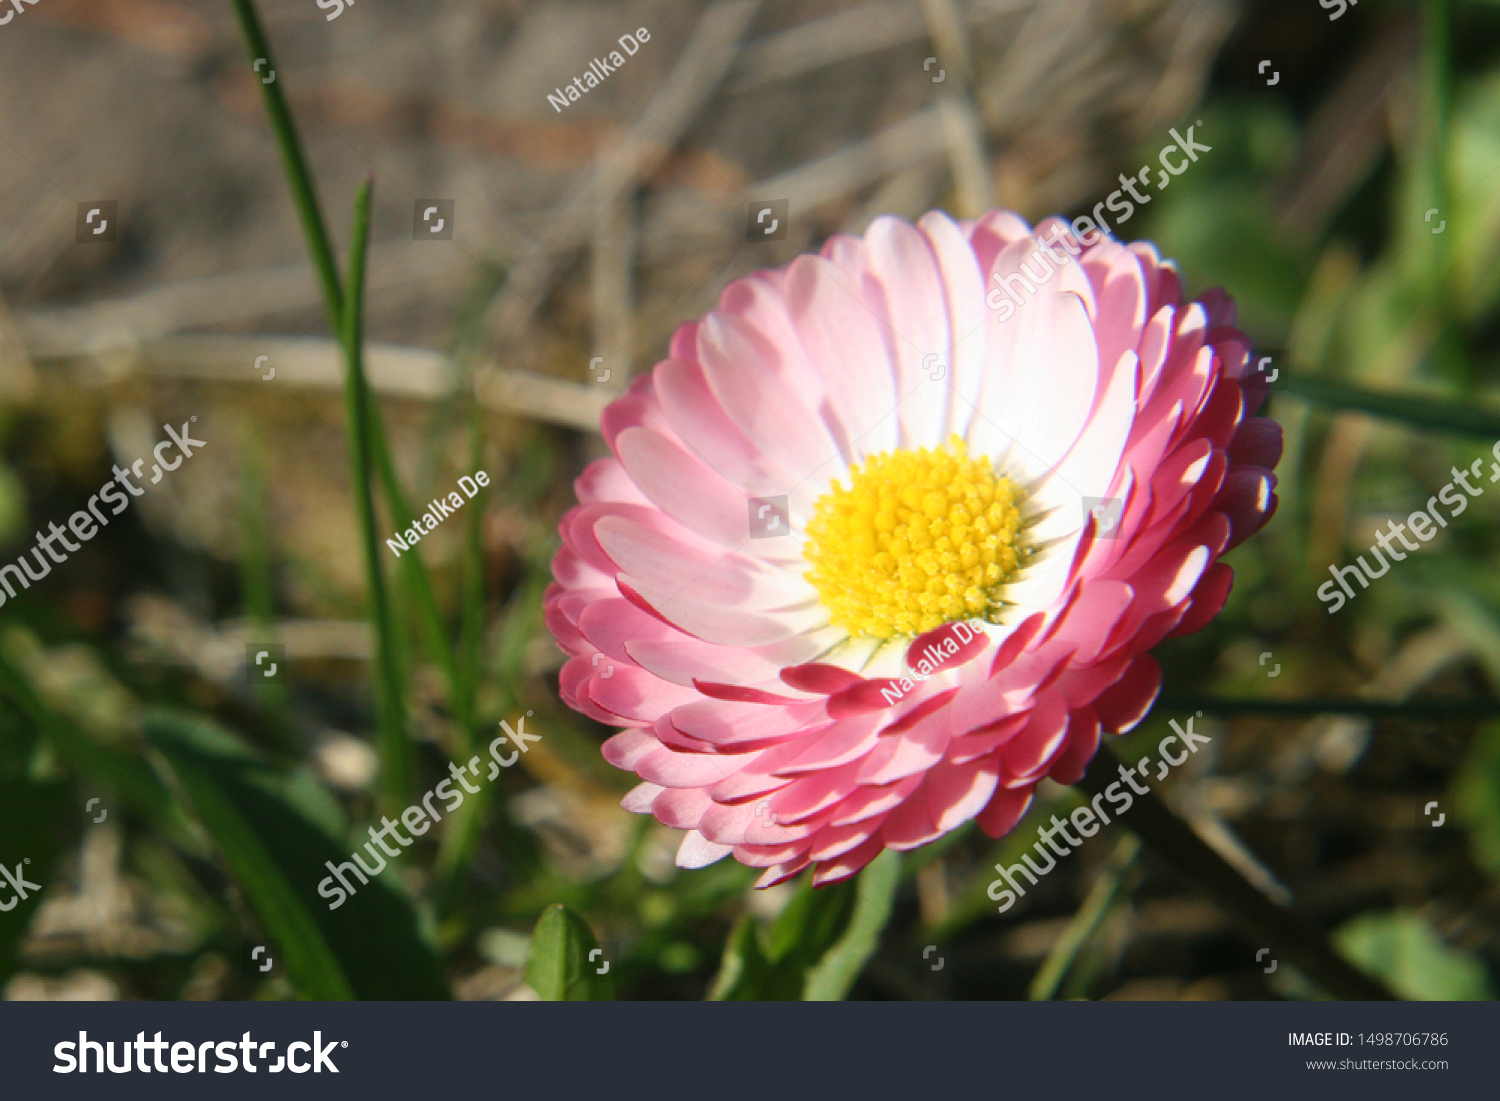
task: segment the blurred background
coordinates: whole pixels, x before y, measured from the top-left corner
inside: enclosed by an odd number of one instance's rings
[[[1286,429],[1278,516],[1230,558],[1238,579],[1228,607],[1203,633],[1160,646],[1165,698],[1126,745],[1146,752],[1194,706],[1214,741],[1166,784],[1171,806],[1251,880],[1328,932],[1341,951],[1411,998],[1492,998],[1500,983],[1499,493],[1491,493],[1334,616],[1313,596],[1318,585],[1500,440],[1500,141],[1500,5],[1489,0],[1235,2],[1231,0],[545,0],[263,0],[275,61],[251,69],[228,0],[39,0],[0,29],[0,565],[14,561],[112,478],[186,423],[204,446],[0,611],[0,861],[43,887],[0,916],[0,986],[8,999],[535,998],[525,967],[533,927],[549,904],[566,904],[611,966],[593,996],[943,998],[1309,998],[1319,993],[1288,965],[1272,970],[1204,890],[1111,825],[1002,916],[985,894],[996,862],[1014,863],[1040,823],[1080,798],[1050,783],[1012,836],[995,844],[971,827],[883,866],[879,882],[750,892],[755,873],[728,860],[696,872],[673,868],[678,834],[618,807],[634,780],[600,759],[603,729],[557,701],[559,653],[541,623],[540,598],[573,477],[601,451],[598,412],[736,277],[865,227],[876,214],[1087,213],[1192,125],[1202,152],[1115,230],[1177,259],[1190,294],[1222,285],[1238,300],[1242,324],[1288,380],[1267,407]],[[380,775],[365,574],[346,454],[341,366],[259,91],[272,78],[289,99],[339,248],[358,181],[376,176],[367,312],[369,369],[406,499],[425,503],[481,469],[491,484],[399,561],[379,548],[395,612],[408,753],[399,776]],[[314,893],[326,859],[345,860],[400,790],[420,796],[521,715],[539,743],[333,913]],[[640,27],[639,48],[597,87],[558,108],[562,88]],[[753,212],[779,200],[777,233],[758,235]],[[381,539],[399,525],[378,492]]]

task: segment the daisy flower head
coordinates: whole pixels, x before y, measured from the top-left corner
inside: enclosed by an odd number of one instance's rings
[[[1052,218],[1033,228],[1001,210],[966,224],[932,212],[915,223],[881,217],[862,237],[834,236],[820,252],[730,283],[714,311],[676,330],[667,357],[604,412],[602,429],[613,456],[591,464],[575,483],[579,504],[564,517],[545,614],[568,658],[559,680],[566,703],[619,731],[603,747],[607,760],[641,778],[623,805],[685,832],[677,863],[696,868],[731,854],[775,884],[811,866],[818,885],[851,876],[885,849],[913,850],[972,819],[996,838],[1020,820],[1041,778],[1077,782],[1105,735],[1126,731],[1146,715],[1161,685],[1150,649],[1166,637],[1200,629],[1227,599],[1232,571],[1218,559],[1272,516],[1280,426],[1255,414],[1266,396],[1228,297],[1218,291],[1184,303],[1177,271],[1148,244],[1127,245]]]

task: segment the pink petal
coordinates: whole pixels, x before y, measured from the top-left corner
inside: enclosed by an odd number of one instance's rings
[[[814,874],[813,883],[815,887],[825,886],[848,878],[856,874],[871,862],[882,850],[879,836],[872,839],[829,862],[819,864]]]
[[[998,788],[988,806],[976,818],[977,824],[990,838],[998,838],[1009,832],[1024,815],[1031,805],[1034,789],[1029,786],[1017,789]]]
[[[733,846],[721,845],[708,841],[697,830],[689,830],[684,836],[676,856],[675,862],[678,867],[689,869],[698,869],[714,863],[733,852]]]

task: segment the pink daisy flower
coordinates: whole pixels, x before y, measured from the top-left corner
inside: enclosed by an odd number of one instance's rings
[[[1122,245],[1095,232],[1087,245],[1058,219],[1031,228],[1010,212],[993,212],[969,225],[932,212],[915,224],[883,217],[861,238],[835,236],[820,253],[729,284],[716,310],[675,332],[668,357],[605,411],[602,429],[614,456],[592,463],[575,483],[580,504],[563,518],[546,621],[567,654],[560,691],[571,707],[621,730],[603,746],[607,760],[642,779],[623,805],[686,832],[677,863],[698,868],[732,853],[773,885],[813,865],[816,885],[850,877],[884,849],[912,850],[971,820],[998,838],[1023,816],[1042,777],[1075,783],[1107,733],[1125,732],[1145,716],[1160,689],[1160,668],[1148,651],[1165,637],[1198,630],[1224,605],[1232,570],[1217,559],[1272,515],[1280,426],[1254,414],[1266,396],[1228,297],[1218,291],[1184,304],[1178,274],[1149,244]]]

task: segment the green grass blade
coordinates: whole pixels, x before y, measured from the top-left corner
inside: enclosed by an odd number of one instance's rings
[[[400,555],[397,565],[399,577],[412,601],[421,631],[422,638],[430,657],[440,670],[449,688],[451,709],[460,722],[472,728],[471,709],[462,698],[458,665],[436,599],[430,576],[421,557],[419,548],[414,546]],[[399,483],[389,451],[383,422],[371,391],[369,395],[369,440],[375,472],[392,522],[396,530],[403,531],[412,525],[415,515]]]
[[[1337,409],[1353,410],[1400,421],[1412,426],[1460,435],[1479,437],[1487,441],[1500,440],[1500,411],[1488,409],[1470,402],[1461,403],[1409,392],[1381,391],[1356,386],[1315,375],[1292,373],[1286,378],[1288,392],[1309,402]]]
[[[293,117],[283,91],[282,79],[266,84],[258,80],[310,254],[322,288],[326,312],[335,333],[344,333],[344,298],[333,246],[320,210],[316,191]],[[452,689],[456,686],[457,671],[429,579],[417,553],[403,554],[398,569],[413,595],[425,642]],[[383,423],[372,399],[370,403],[368,437],[374,465],[393,523],[401,530],[411,524],[413,516],[401,490],[389,454]],[[253,0],[232,0],[252,64],[263,57],[276,69],[268,40]]]
[[[1161,711],[1183,712],[1200,711],[1214,715],[1260,715],[1298,717],[1325,714],[1347,715],[1396,721],[1429,722],[1493,717],[1500,714],[1500,700],[1479,698],[1464,700],[1419,699],[1396,703],[1376,700],[1341,698],[1314,698],[1292,699],[1200,697],[1198,696],[1162,696],[1155,706]]]
[[[853,913],[845,930],[838,940],[807,973],[803,997],[806,1001],[828,1001],[844,999],[878,945],[879,939],[891,916],[896,890],[900,881],[900,855],[887,849],[858,875]]]
[[[260,438],[250,430],[246,432],[241,451],[240,522],[240,577],[246,618],[255,629],[268,635],[274,625],[274,610],[271,544],[269,530],[264,448]],[[262,641],[275,641],[268,637]]]
[[[351,484],[355,498],[361,544],[365,560],[369,610],[375,627],[377,656],[374,680],[377,715],[377,741],[381,767],[381,785],[387,812],[398,813],[408,802],[413,780],[412,748],[406,734],[403,682],[392,615],[381,564],[371,479],[371,437],[372,407],[363,370],[362,307],[373,183],[367,177],[357,193],[348,269],[348,292],[344,303],[342,339],[346,362],[345,391]]]
[[[433,952],[419,935],[415,911],[390,883],[378,877],[362,885],[346,870],[355,895],[340,900],[329,867],[350,861],[347,845],[328,833],[329,819],[338,817],[337,805],[307,772],[288,777],[273,772],[238,738],[197,718],[157,712],[146,720],[148,742],[158,753],[233,875],[271,944],[271,955],[283,964],[292,983],[303,997],[321,1000],[381,1000],[446,999],[448,993]]]
[[[334,253],[319,206],[316,192],[293,117],[283,91],[284,81],[278,79],[269,83],[258,81],[266,106],[272,130],[281,153],[299,218],[322,289],[327,312],[335,331],[339,331],[343,307],[343,297]],[[232,0],[252,66],[258,60],[265,58],[273,71],[277,67],[253,0]]]
[[[496,701],[502,714],[511,716],[523,710],[514,687],[524,670],[525,655],[529,642],[542,627],[542,595],[551,578],[550,553],[537,553],[531,557],[525,577],[509,602],[503,616],[491,672],[496,688]],[[485,787],[479,794],[470,797],[454,814],[441,840],[435,868],[439,881],[446,885],[444,895],[451,897],[451,883],[466,865],[486,821],[492,798],[500,798],[501,789]]]
[[[248,765],[251,757],[231,744],[215,745],[218,740],[180,720],[165,719],[154,726],[149,737],[169,762],[171,771],[201,823],[216,845],[273,942],[273,954],[279,953],[295,988],[306,997],[317,1000],[351,1000],[354,992],[308,908],[263,842],[261,832],[274,818],[252,813],[235,795],[231,769]]]
[[[264,444],[252,426],[247,428],[241,449],[240,510],[240,579],[245,615],[252,632],[250,639],[257,644],[274,644],[278,642],[274,607],[273,556],[266,483]],[[268,680],[257,678],[254,682],[256,696],[268,714],[270,727],[279,747],[285,750],[294,749],[296,742],[290,711],[289,689],[279,677]]]
[[[1425,215],[1435,208],[1441,216],[1452,216],[1445,159],[1448,148],[1448,121],[1450,110],[1449,18],[1447,0],[1423,0],[1421,57],[1417,75],[1416,103],[1417,117],[1402,173],[1396,221],[1402,234],[1396,256],[1402,265],[1405,284],[1439,315],[1451,314],[1455,299],[1450,292],[1452,243],[1456,234],[1433,234]]]
[[[1118,842],[1106,867],[1091,889],[1085,901],[1056,942],[1031,983],[1028,996],[1032,1000],[1052,1000],[1082,949],[1103,923],[1139,853],[1140,841],[1134,834],[1128,834]]]
[[[532,639],[543,630],[542,598],[552,578],[551,560],[557,546],[552,536],[528,548],[526,574],[506,605],[488,662],[476,651],[475,661],[479,664],[470,683],[470,700],[478,701],[482,682],[493,687],[493,696],[486,698],[485,710],[508,716],[523,710],[515,687],[525,675],[526,655]],[[442,840],[436,867],[445,897],[451,900],[453,880],[469,860],[488,815],[492,790],[488,788],[459,808]],[[545,433],[534,435],[522,450],[519,466],[505,483],[506,499],[522,509],[530,509],[543,497],[551,483],[556,459]],[[482,568],[481,529],[476,518],[471,533],[469,554],[476,570]],[[473,645],[482,645],[482,619],[474,627]],[[479,431],[479,413],[475,408],[474,430]],[[503,789],[495,789],[495,799],[503,798]],[[476,470],[479,452],[476,441],[474,452]],[[475,614],[482,610],[473,596]],[[482,572],[474,581],[482,585]]]

